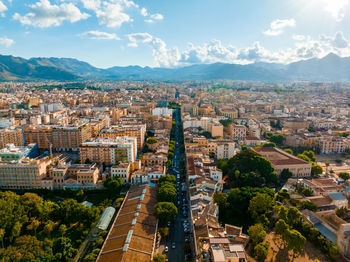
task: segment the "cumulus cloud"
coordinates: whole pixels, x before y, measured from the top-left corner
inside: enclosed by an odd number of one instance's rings
[[[80,36],[84,38],[94,39],[103,40],[120,40],[120,39],[116,34],[112,33],[103,32],[99,31],[87,31],[89,32],[82,33]]]
[[[87,19],[89,15],[80,11],[73,3],[63,3],[59,5],[51,4],[49,0],[41,0],[36,3],[29,6],[30,12],[24,15],[23,16],[17,13],[13,14],[13,19],[20,21],[21,24],[44,28],[54,26],[60,26],[64,21],[68,21],[72,23],[76,22],[80,20]]]
[[[138,8],[140,7],[132,1],[128,0],[111,0],[107,1],[95,0],[81,0],[83,4],[84,8],[94,11],[98,19],[100,24],[105,25],[108,27],[119,27],[123,24],[128,22],[132,22],[134,20],[126,13],[126,9],[133,7]]]
[[[142,7],[144,8],[141,8],[140,12],[142,16],[146,16],[144,17],[148,16],[148,12],[146,8]]]
[[[266,35],[272,36],[276,36],[282,34],[287,27],[295,27],[296,23],[294,19],[277,19],[273,21],[272,21],[270,25],[270,28],[263,32]]]
[[[2,37],[1,39],[0,37],[0,45],[2,45],[8,48],[12,46],[14,44],[14,40],[10,39],[6,37]]]
[[[169,48],[162,39],[154,37],[147,33],[138,33],[128,35],[129,42],[128,46],[135,47],[142,43],[149,45],[151,47],[153,56],[157,66],[168,67],[172,67],[196,64],[214,63],[216,62],[242,64],[247,64],[256,62],[283,63],[285,64],[302,60],[313,58],[321,58],[331,52],[343,57],[350,56],[350,41],[345,38],[342,32],[338,32],[333,36],[320,35],[318,38],[314,39],[309,36],[299,35],[292,37],[295,41],[293,47],[275,51],[269,50],[262,46],[260,42],[254,42],[251,46],[242,48],[237,48],[231,45],[223,45],[221,41],[216,40],[200,45],[196,45],[189,43],[187,48],[181,52],[177,47]]]

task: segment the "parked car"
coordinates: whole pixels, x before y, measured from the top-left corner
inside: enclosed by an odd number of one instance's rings
[[[168,246],[166,246],[164,250],[164,252],[168,252]]]
[[[172,248],[175,249],[176,247],[175,242],[172,243]]]

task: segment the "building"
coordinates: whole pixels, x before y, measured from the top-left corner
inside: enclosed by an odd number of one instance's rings
[[[0,162],[0,188],[5,189],[38,189],[42,188],[42,181],[45,177],[46,179],[47,167],[51,164],[51,160],[47,157],[43,157],[45,158],[35,159],[23,158],[17,161],[4,162]]]
[[[7,144],[6,147],[0,150],[0,155],[1,161],[6,161],[19,160],[23,158],[34,158],[38,156],[39,155],[38,148],[36,144],[31,144],[27,146],[16,146],[13,144]]]
[[[344,140],[342,137],[330,136],[325,136],[327,137],[322,137],[317,140],[321,153],[327,154],[330,153],[343,153],[345,150],[345,145]]]
[[[146,262],[152,261],[155,248],[156,235],[158,227],[158,221],[153,213],[153,206],[157,203],[156,196],[156,187],[144,186],[135,186],[131,187],[124,200],[111,227],[104,243],[97,258],[96,262],[103,262],[122,261],[127,262],[131,261]]]
[[[238,117],[238,110],[236,109],[221,109],[221,114],[226,117],[232,120],[237,119]]]
[[[98,181],[99,179],[100,170],[96,164],[74,164],[67,167],[63,174],[64,178],[62,184],[57,183],[57,179],[60,178],[56,176],[60,174],[59,172],[55,177],[54,173],[52,179],[56,179],[57,186],[59,188],[67,189],[76,190],[82,189],[87,190],[97,189],[99,185]],[[55,171],[53,169],[53,174]]]
[[[242,125],[230,124],[229,129],[230,135],[232,139],[241,143],[243,143],[244,142],[246,137],[247,129],[246,127]]]
[[[91,130],[91,126],[88,124],[81,124],[83,125],[73,126],[62,126],[53,127],[52,130],[52,144],[54,149],[58,151],[75,151],[79,150],[79,145],[80,147],[81,143],[91,138],[92,136]]]
[[[154,166],[164,166],[167,160],[167,154],[165,153],[160,152],[158,153],[154,153],[148,152],[150,153],[144,153],[142,156],[141,162],[143,166],[147,167]]]
[[[219,140],[210,140],[208,143],[209,152],[214,154],[215,155],[217,159],[229,159],[233,157],[238,151],[239,150],[236,146],[236,143],[231,140],[221,140],[217,139]]]
[[[0,132],[0,148],[4,148],[7,144],[13,144],[16,146],[24,146],[24,137],[23,130],[21,129],[1,129]]]
[[[25,127],[23,131],[24,137],[25,145],[33,144],[37,144],[39,149],[42,150],[46,150],[50,149],[50,145],[52,144],[52,130],[50,126],[46,126],[42,125],[40,126],[29,126]]]
[[[80,159],[81,163],[85,163],[88,159],[90,162],[110,165],[114,165],[120,162],[135,162],[137,155],[137,138],[133,137],[115,137],[114,139],[102,138],[96,139],[92,141],[86,141],[81,144],[79,148],[80,150]]]
[[[160,177],[165,175],[166,168],[163,166],[153,166],[151,167],[145,167],[142,169],[136,170],[132,175],[130,179],[131,184],[147,184],[151,182],[153,183],[157,183]]]
[[[271,148],[265,147],[257,148],[251,148],[260,155],[269,160],[275,169],[276,172],[279,176],[284,169],[288,169],[293,175],[293,177],[307,177],[311,176],[311,170],[312,164],[308,162],[290,154],[280,149],[276,148]]]
[[[123,183],[129,183],[130,181],[130,174],[131,170],[130,163],[122,163],[116,166],[111,167],[111,176],[112,178],[117,177],[121,177],[123,181]]]
[[[152,115],[163,116],[168,115],[172,116],[173,113],[173,109],[172,109],[165,107],[157,107],[153,109],[152,110]]]
[[[109,128],[102,129],[99,135],[102,138],[113,138],[125,136],[132,137],[136,137],[137,139],[137,146],[138,150],[141,150],[144,144],[146,128],[146,124],[141,124],[137,125],[129,125],[113,126]]]

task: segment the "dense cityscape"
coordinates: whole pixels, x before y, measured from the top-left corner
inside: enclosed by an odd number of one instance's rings
[[[89,81],[85,82],[5,82],[1,84],[0,157],[0,234],[2,242],[0,257],[3,261],[166,261],[277,261],[280,256],[298,261],[342,261],[350,257],[348,232],[350,227],[348,206],[350,170],[350,121],[349,86],[337,83],[303,82],[271,84],[245,81],[145,82],[122,81],[118,82]]]

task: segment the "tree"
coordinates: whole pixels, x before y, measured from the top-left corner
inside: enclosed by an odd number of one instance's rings
[[[167,227],[160,227],[159,230],[160,235],[161,233],[162,238],[165,238],[169,236],[169,228]]]
[[[2,244],[2,248],[4,248],[4,240],[3,242],[5,234],[5,230],[2,228],[0,228],[0,237]]]
[[[303,160],[311,163],[312,162],[310,158],[307,156],[303,154],[298,154],[297,157]]]
[[[166,260],[166,255],[160,254],[162,253],[158,253],[154,255],[153,258],[153,262],[166,262],[167,258]]]
[[[157,197],[158,202],[174,202],[176,198],[177,194],[177,193],[176,189],[174,185],[167,182],[165,183],[164,183],[158,188]]]
[[[59,228],[59,232],[60,232],[62,237],[66,234],[67,228],[65,224],[61,224]]]
[[[302,201],[301,204],[301,209],[307,209],[313,211],[317,211],[318,208],[317,205],[316,206],[313,202],[307,201]]]
[[[175,185],[176,183],[176,177],[173,175],[168,174],[164,176],[161,176],[158,181],[158,183],[161,187],[161,185],[163,182],[167,182],[171,183]]]
[[[338,174],[339,177],[345,181],[349,180],[350,178],[350,174],[346,172],[342,172]]]
[[[283,219],[280,219],[276,222],[274,230],[278,236],[279,234],[284,241],[285,239],[285,238],[287,231],[289,228],[289,227]]]
[[[88,158],[85,159],[85,164],[91,164],[91,160]]]
[[[172,159],[174,157],[174,153],[170,151],[168,153],[168,158]]]
[[[272,135],[269,139],[269,140],[277,145],[281,146],[283,144],[284,136],[281,134],[275,134],[277,135]]]
[[[265,261],[267,254],[269,246],[269,244],[267,243],[261,243],[257,244],[254,248],[254,252],[256,257],[258,261]]]
[[[312,162],[316,162],[316,160],[315,153],[313,151],[309,150],[310,151],[304,151],[303,154],[304,155],[308,157]]]
[[[304,187],[301,187],[301,192],[304,196],[309,197],[309,196],[313,196],[313,192],[312,189]]]
[[[286,222],[288,222],[288,218],[287,216],[288,212],[288,208],[284,207],[286,206],[281,205],[279,208],[278,215],[279,219],[281,219],[285,221]]]
[[[53,221],[49,220],[45,223],[44,230],[44,231],[48,236],[49,238],[50,236],[50,235],[54,228],[54,224],[55,225]]]
[[[66,237],[61,237],[54,241],[53,246],[53,250],[54,254],[59,254],[61,261],[68,261],[68,258],[70,258],[74,257],[77,252],[77,249],[73,248],[72,244],[70,239]]]
[[[285,200],[289,200],[290,198],[290,193],[285,189],[280,189],[282,190],[278,191],[277,195],[275,197],[276,200],[282,202]]]
[[[257,221],[259,220],[260,216],[265,214],[272,209],[273,201],[272,197],[268,196],[270,195],[258,193],[255,197],[250,200],[250,202],[248,210],[252,217],[253,218]]]
[[[258,224],[253,225],[249,227],[248,232],[249,235],[252,240],[253,244],[256,245],[264,240],[265,236],[266,236],[266,232],[262,224],[258,223]]]
[[[83,201],[84,197],[84,191],[81,189],[77,192],[76,197],[77,201],[79,202]]]
[[[228,205],[227,199],[227,195],[224,193],[219,191],[214,194],[213,199],[214,203],[215,203],[221,208],[226,208]]]
[[[158,143],[158,141],[155,137],[152,137],[148,138],[146,143],[149,144],[154,144]]]
[[[302,216],[300,212],[299,212],[297,208],[293,207],[290,207],[288,210],[287,216],[289,225],[294,226],[300,223],[301,221]]]
[[[330,166],[330,162],[328,159],[325,163],[326,168],[326,172],[328,175],[328,167]]]
[[[12,242],[14,238],[18,237],[20,235],[22,227],[22,224],[20,222],[16,222],[13,227],[10,235],[10,241]]]
[[[173,203],[169,202],[158,202],[154,207],[154,214],[161,222],[166,223],[172,221],[173,221],[176,216],[178,211],[176,206]]]
[[[276,144],[272,142],[267,142],[269,143],[265,143],[261,146],[264,147],[268,147],[273,148],[271,147],[276,147]]]
[[[27,227],[28,230],[33,230],[34,232],[35,237],[36,235],[36,231],[37,229],[40,225],[40,221],[34,218],[31,222]]]
[[[312,164],[311,175],[316,177],[323,173],[323,170],[321,166],[313,162]]]
[[[119,195],[121,189],[123,184],[123,181],[121,177],[115,177],[113,178],[108,178],[104,183],[104,187],[108,190],[110,195],[114,195],[115,196]]]
[[[284,182],[286,181],[293,176],[292,172],[289,171],[289,169],[283,169],[280,174],[280,180]]]
[[[287,230],[286,237],[286,241],[288,250],[292,250],[295,255],[301,254],[303,250],[306,243],[306,238],[298,231],[293,229],[291,230]]]
[[[284,149],[284,151],[292,155],[294,155],[294,153],[292,149],[288,148],[286,149]]]

